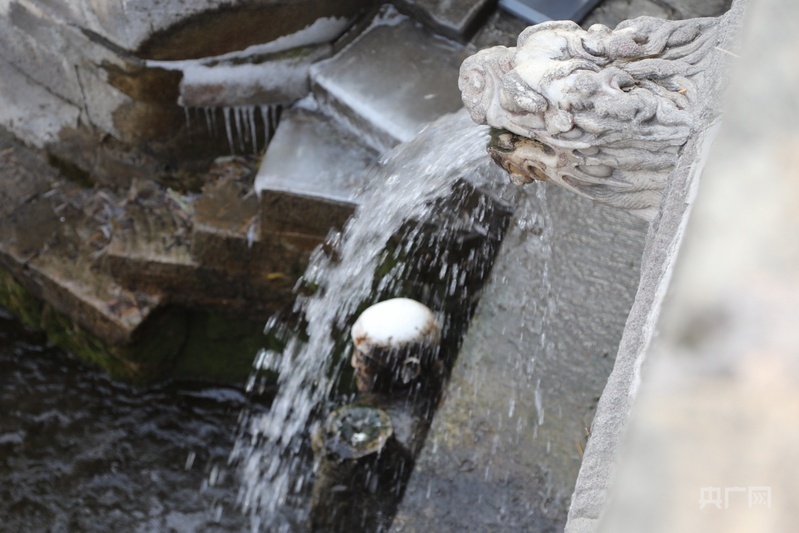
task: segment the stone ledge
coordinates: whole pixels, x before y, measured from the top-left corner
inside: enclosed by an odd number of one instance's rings
[[[409,141],[429,122],[444,114],[456,111],[462,104],[456,81],[464,49],[453,43],[437,38],[412,20],[390,13],[361,35],[337,55],[314,66],[311,73],[313,91],[323,111],[332,116],[381,153],[401,142]]]

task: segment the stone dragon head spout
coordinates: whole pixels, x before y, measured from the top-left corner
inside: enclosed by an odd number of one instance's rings
[[[716,19],[709,18],[674,21],[643,17],[623,22],[613,30],[599,24],[584,30],[571,21],[548,22],[528,28],[520,34],[516,48],[496,47],[478,52],[462,63],[459,84],[465,106],[475,122],[496,127],[489,150],[494,160],[507,170],[514,182],[523,183],[536,179],[552,182],[598,201],[628,210],[650,221],[657,212],[666,180],[676,163],[679,152],[691,133],[698,96],[696,77],[702,74],[702,61],[713,47]]]

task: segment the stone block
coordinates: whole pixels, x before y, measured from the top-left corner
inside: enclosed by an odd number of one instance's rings
[[[327,117],[306,109],[294,109],[284,113],[274,138],[270,144],[255,180],[255,189],[260,196],[263,233],[302,233],[324,237],[332,226],[341,228],[355,209],[358,191],[367,185],[367,169],[376,159],[375,152],[356,141],[353,136],[336,128]]]
[[[307,263],[309,252],[290,249],[277,242],[256,242],[251,249],[244,237],[227,234],[217,228],[207,227],[200,233],[194,233],[188,222],[175,215],[173,210],[151,205],[131,203],[127,206],[104,258],[104,265],[115,279],[125,286],[160,290],[169,303],[192,307],[207,307],[237,313],[245,313],[253,320],[264,319],[287,304],[291,299],[291,289]],[[206,262],[194,260],[193,251]]]
[[[148,0],[118,0],[88,2],[79,0],[21,0],[17,2],[35,6],[36,11],[57,16],[69,24],[144,57],[155,59],[187,59],[219,55],[301,32],[320,19],[326,20],[324,31],[319,26],[312,32],[300,33],[305,42],[298,44],[312,44],[329,41],[338,36],[359,13],[373,4],[372,0],[299,0],[288,3],[281,0],[232,0],[221,6],[217,0],[197,0],[193,2]]]
[[[19,139],[32,146],[40,148],[58,139],[59,132],[66,128],[73,128],[78,125],[81,112],[80,108],[55,95],[44,87],[35,83],[15,66],[0,58],[0,100],[3,104],[0,108],[0,126],[14,134]]]
[[[367,143],[380,152],[411,139],[429,122],[444,114],[455,111],[462,106],[457,80],[460,64],[464,58],[463,47],[435,36],[417,23],[389,10],[378,18],[372,26],[335,57],[315,65],[311,73],[313,91],[325,113],[332,115]]]
[[[102,184],[125,188],[130,182],[126,176],[153,176],[164,181],[170,173],[187,189],[186,177],[247,134],[219,131],[203,136],[202,125],[188,121],[190,113],[179,105],[181,79],[214,64],[213,79],[233,75],[239,82],[211,87],[194,79],[194,99],[185,103],[197,106],[253,106],[259,100],[290,102],[308,93],[308,65],[329,54],[330,41],[338,37],[369,2],[363,0],[303,1],[289,5],[273,0],[243,0],[220,7],[213,2],[182,3],[141,1],[94,4],[40,0],[21,0],[11,3],[0,17],[0,43],[3,58],[18,71],[8,70],[9,78],[3,75],[0,89],[10,94],[0,115],[3,125],[28,142],[52,150],[61,159],[81,169]],[[190,59],[205,58],[237,51],[233,56],[205,61],[192,71]],[[198,99],[197,91],[216,90],[214,98]],[[46,100],[48,112],[38,118],[39,100]],[[267,87],[252,81],[257,77],[268,79]],[[37,121],[24,120],[32,111]],[[24,86],[33,86],[33,91],[19,90]],[[257,50],[242,51],[255,44]]]
[[[467,332],[443,399],[391,530],[406,533],[436,530],[461,531],[554,532],[563,530],[570,495],[580,463],[580,448],[609,371],[638,282],[639,258],[645,242],[646,224],[628,215],[550,187],[543,192],[528,191],[522,195]]]
[[[281,191],[271,191],[261,195],[261,227],[264,235],[272,233],[302,233],[322,238],[333,228],[341,229],[356,209],[356,205],[351,203],[325,199],[318,197],[288,193]]]
[[[32,151],[14,139],[6,131],[0,130],[0,185],[0,219],[9,215],[16,209],[31,198],[47,191],[58,176],[54,169],[35,156]]]
[[[401,10],[406,11],[425,24],[437,33],[453,39],[462,40],[467,39],[482,22],[485,17],[496,4],[495,0],[402,0],[397,4]]]
[[[139,329],[161,302],[160,293],[125,289],[97,267],[98,248],[103,246],[102,222],[83,211],[90,208],[89,197],[92,193],[65,186],[54,189],[30,200],[0,221],[0,260],[4,268],[15,276],[26,289],[90,333],[114,345],[124,345],[133,342]]]
[[[183,106],[192,107],[220,107],[281,104],[289,104],[306,96],[310,90],[309,71],[312,64],[331,55],[332,47],[328,44],[294,48],[283,52],[248,56],[246,63],[235,59],[200,62],[184,68],[180,87],[180,101]]]
[[[202,265],[210,265],[238,271],[246,269],[247,265],[257,260],[254,245],[260,236],[259,223],[258,201],[251,187],[233,179],[219,179],[205,186],[202,193],[194,203],[194,216],[191,240],[191,253],[194,260]]]

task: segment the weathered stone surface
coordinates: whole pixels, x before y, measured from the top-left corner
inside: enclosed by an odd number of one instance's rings
[[[467,39],[476,29],[486,15],[494,6],[494,0],[400,0],[397,5],[401,10],[409,12],[416,18],[427,25],[435,32],[444,36],[460,40]]]
[[[23,285],[35,295],[51,304],[55,309],[68,316],[85,329],[113,344],[126,344],[132,341],[138,329],[160,302],[160,295],[127,291],[96,268],[96,257],[108,241],[103,227],[105,221],[93,215],[90,210],[101,210],[104,198],[89,199],[91,192],[62,185],[28,201],[0,221],[0,241],[4,267],[18,278]]]
[[[796,243],[799,128],[796,121],[799,74],[796,64],[799,7],[794,3],[772,1],[752,2],[746,14],[743,49],[727,49],[738,56],[730,86],[725,117],[696,190],[696,196],[681,249],[655,338],[642,368],[639,398],[635,405],[601,525],[584,531],[629,532],[645,527],[649,531],[751,531],[776,532],[794,529],[797,522],[798,433],[799,391],[797,324],[799,295],[799,260]],[[748,224],[740,226],[742,212]]]
[[[191,252],[193,260],[200,264],[237,272],[245,271],[253,267],[253,260],[257,260],[255,243],[260,239],[258,200],[252,188],[252,168],[245,162],[232,160],[225,165],[229,170],[227,175],[206,184],[202,192],[193,204],[193,220],[191,240]]]
[[[221,7],[205,5],[205,10],[192,17],[186,17],[186,11],[180,13],[179,20],[167,27],[158,23],[162,30],[155,32],[147,28],[145,37],[136,48],[141,56],[153,59],[190,59],[217,55],[284,38],[293,40],[296,46],[330,42],[344,32],[359,14],[374,5],[374,0],[301,0],[288,3],[281,0],[240,0]],[[151,0],[144,0],[141,4],[150,4]]]
[[[310,90],[309,73],[311,65],[330,56],[333,50],[330,44],[295,48],[284,52],[265,54],[261,57],[249,55],[243,63],[240,58],[216,59],[209,61],[198,61],[196,65],[184,66],[180,89],[180,101],[182,105],[196,107],[223,107],[252,105],[289,104],[306,96]]]
[[[221,8],[203,1],[188,8],[181,2],[158,3],[157,9],[150,1],[114,3],[100,7],[77,2],[55,3],[42,0],[23,0],[11,3],[0,18],[0,42],[4,57],[16,70],[3,67],[1,124],[31,144],[49,149],[65,162],[78,167],[100,184],[126,188],[132,176],[179,182],[182,189],[191,188],[191,174],[208,166],[209,161],[261,126],[258,116],[253,116],[246,132],[203,132],[204,124],[187,120],[191,112],[179,106],[181,80],[187,83],[186,106],[251,106],[293,101],[308,93],[308,65],[330,54],[329,42],[347,29],[358,12],[369,3],[356,0],[317,1],[303,0],[301,6],[268,0],[238,1]],[[181,59],[239,51],[233,56],[194,62],[144,60],[134,49],[140,45],[155,59]],[[44,101],[48,113],[34,113],[33,120],[25,120],[32,108],[40,109]],[[232,78],[239,81],[222,86],[218,80]],[[260,45],[257,50],[241,51],[254,43]],[[19,89],[31,85],[32,91]]]
[[[7,19],[0,16],[0,43],[7,52],[0,61],[0,96],[4,102],[0,109],[0,123],[21,139],[34,146],[49,150],[69,165],[76,167],[102,184],[124,187],[128,185],[132,176],[159,176],[165,174],[165,169],[196,166],[190,159],[182,156],[191,151],[214,153],[225,147],[224,137],[217,137],[213,143],[199,142],[193,147],[187,146],[184,114],[174,101],[165,104],[162,96],[135,100],[125,90],[141,96],[141,90],[124,79],[122,72],[134,72],[152,82],[136,61],[89,39],[76,28],[65,24],[51,12],[39,13],[27,5],[12,10],[16,15]],[[170,83],[175,95],[177,80],[166,75],[153,86],[153,92],[160,95]],[[114,73],[108,82],[103,67]],[[142,149],[141,143],[151,143],[147,150]]]
[[[102,368],[114,379],[137,382],[145,382],[164,378],[185,339],[185,329],[181,314],[159,313],[148,320],[139,331],[140,339],[134,344],[113,344],[77,324],[72,318],[62,313],[20,284],[5,269],[0,269],[0,304],[11,311],[29,327],[44,332],[49,342],[71,352],[86,361]]]
[[[409,140],[419,132],[425,124],[444,114],[459,109],[461,104],[456,85],[458,67],[463,58],[461,46],[437,38],[416,23],[389,10],[380,20],[335,57],[314,66],[311,76],[314,92],[324,111],[334,116],[377,150],[382,152],[398,143]]]
[[[442,404],[436,416],[392,530],[414,533],[433,530],[472,531],[557,531],[563,528],[570,496],[580,463],[580,450],[598,398],[610,369],[637,283],[639,259],[647,227],[644,222],[553,188],[526,194],[511,223],[465,339]]]
[[[31,198],[49,190],[58,177],[54,169],[46,164],[4,130],[0,129],[0,219],[5,218],[25,202]]]
[[[64,184],[60,176],[35,153],[2,135],[0,139],[0,261],[0,302],[14,312],[30,327],[46,331],[49,341],[101,366],[115,377],[133,380],[153,378],[162,375],[182,341],[181,322],[173,316],[154,312],[161,302],[158,294],[125,289],[98,268],[97,261],[107,243],[110,221],[115,209],[112,198],[101,193]],[[161,331],[156,343],[151,327]]]
[[[0,58],[0,99],[3,103],[0,107],[0,125],[28,144],[40,148],[46,144],[56,140],[60,131],[66,127],[77,127],[81,113],[79,108],[54,95],[43,87],[34,83],[11,64]]]
[[[466,107],[475,121],[510,133],[495,133],[491,147],[492,158],[506,169],[516,184],[537,180],[550,181],[596,201],[624,209],[650,221],[656,215],[669,174],[676,165],[680,149],[693,131],[696,118],[710,111],[702,102],[707,84],[703,72],[719,52],[714,48],[719,20],[710,18],[672,21],[641,17],[621,23],[615,30],[597,25],[586,31],[571,21],[544,22],[523,31],[515,48],[498,47],[483,50],[463,62],[459,83]]]
[[[191,2],[147,0],[113,0],[95,5],[77,0],[24,0],[20,3],[35,5],[38,11],[56,14],[68,24],[83,28],[98,40],[106,40],[130,51],[137,51],[144,57],[155,59],[186,59],[218,55],[277,39],[302,30],[321,18],[329,18],[339,22],[337,33],[316,32],[298,44],[311,44],[328,41],[336,37],[359,12],[373,4],[370,0],[301,0],[289,3],[278,0],[232,0],[221,7],[216,0],[200,0]]]
[[[278,242],[260,243],[250,251],[247,246],[246,240],[217,233],[204,233],[198,246],[206,258],[214,253],[221,256],[205,264],[194,259],[191,246],[192,228],[189,221],[176,214],[174,206],[167,209],[144,205],[132,204],[127,206],[105,256],[104,263],[114,277],[124,285],[161,290],[167,302],[189,307],[207,307],[230,312],[247,313],[253,320],[264,319],[290,302],[292,286],[307,262],[308,252],[292,250]],[[239,264],[234,252],[251,251],[250,257],[242,257]]]
[[[518,35],[530,24],[503,10],[498,9],[492,14],[470,42],[470,47],[474,47],[475,51],[496,46],[515,46],[517,41]]]
[[[608,497],[608,488],[614,472],[614,466],[621,454],[620,443],[627,419],[640,385],[641,369],[648,348],[656,332],[656,324],[671,275],[688,214],[688,207],[693,201],[696,184],[715,134],[711,117],[718,116],[724,93],[729,84],[729,70],[739,49],[739,35],[745,3],[739,1],[723,19],[720,27],[716,54],[704,76],[713,83],[702,94],[706,96],[703,104],[710,109],[696,128],[697,134],[691,138],[684,148],[665,195],[660,215],[651,228],[642,264],[639,288],[626,325],[614,368],[598,406],[572,501],[566,531],[575,533],[594,532],[598,530],[598,521]],[[695,502],[699,492],[685,495]]]
[[[267,151],[255,181],[255,189],[260,196],[262,224],[261,229],[265,236],[270,233],[297,232],[324,237],[332,227],[342,227],[357,205],[357,194],[367,183],[367,169],[376,159],[375,152],[361,144],[350,135],[334,126],[329,118],[305,109],[294,109],[283,114],[279,127]]]

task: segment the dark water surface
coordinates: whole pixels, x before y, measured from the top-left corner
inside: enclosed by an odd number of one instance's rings
[[[40,335],[26,331],[0,307],[0,531],[17,533],[45,531],[136,532],[243,531],[246,527],[243,517],[234,504],[238,481],[223,478],[223,468],[235,438],[238,417],[247,400],[241,390],[205,384],[171,384],[143,390],[110,381],[102,371],[91,368],[58,349],[48,347]]]

